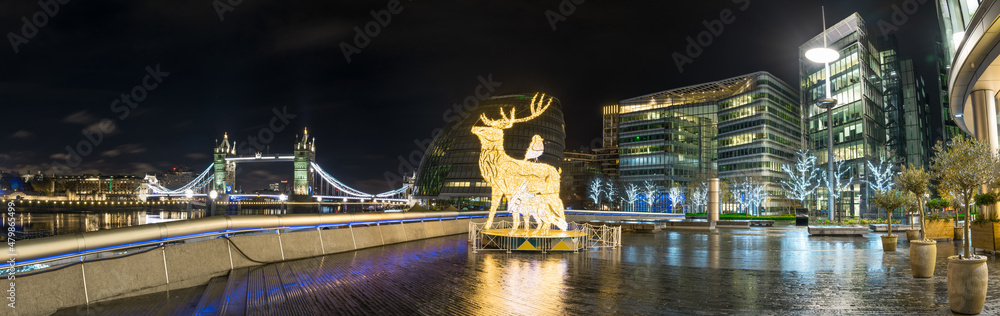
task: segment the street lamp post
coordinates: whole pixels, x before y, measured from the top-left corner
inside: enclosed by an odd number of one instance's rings
[[[834,209],[835,205],[833,187],[830,181],[834,176],[833,161],[834,161],[833,138],[833,131],[832,110],[837,105],[837,100],[831,97],[831,88],[829,63],[838,60],[840,56],[839,52],[833,49],[827,48],[827,42],[825,20],[825,9],[823,9],[823,47],[810,49],[805,53],[805,57],[811,61],[824,64],[826,98],[817,100],[817,106],[826,109],[828,137],[828,157],[827,161],[828,171],[827,180],[828,202],[828,219],[834,222]]]
[[[192,219],[192,214],[193,192],[191,189],[187,189],[186,191],[185,189],[185,196],[187,200],[187,217],[188,219]]]
[[[213,190],[209,192],[209,199],[207,202],[209,205],[209,216],[215,216],[215,200],[218,196],[219,195],[217,191]]]

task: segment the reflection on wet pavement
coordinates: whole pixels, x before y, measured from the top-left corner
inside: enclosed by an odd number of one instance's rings
[[[778,226],[772,228],[722,229],[715,233],[692,230],[665,231],[649,234],[623,234],[623,248],[585,251],[578,253],[524,253],[486,252],[472,253],[467,246],[467,235],[450,236],[237,270],[229,275],[228,301],[208,305],[213,308],[225,306],[227,314],[279,313],[298,314],[496,314],[500,315],[629,314],[902,314],[906,315],[947,314],[946,257],[955,253],[957,242],[939,242],[936,275],[930,279],[915,279],[910,276],[908,244],[902,237],[896,252],[883,253],[878,235],[869,233],[866,237],[809,237],[804,227]],[[94,305],[103,312],[134,313],[163,305],[161,293]],[[1000,313],[1000,266],[995,256],[987,256],[991,277],[984,315]],[[201,294],[179,299],[174,295],[175,304],[197,305]]]

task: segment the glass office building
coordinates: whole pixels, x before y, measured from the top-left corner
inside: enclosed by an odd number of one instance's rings
[[[912,60],[903,58],[898,53],[898,47],[895,36],[891,34],[880,40],[881,51],[880,56],[883,77],[882,81],[884,110],[886,118],[886,148],[894,152],[895,162],[900,165],[911,165],[929,168],[929,158],[934,137],[930,124],[930,112],[926,97],[923,79],[917,74]]]
[[[723,182],[735,182],[748,177],[757,178],[766,184],[773,199],[765,207],[774,209],[782,196],[778,181],[787,178],[780,170],[781,165],[792,162],[792,156],[801,143],[801,117],[796,94],[790,86],[767,72],[758,72],[732,78],[654,93],[620,101],[619,149],[620,153],[620,178],[623,183],[639,183],[653,181],[666,187],[674,185],[686,186],[699,178],[705,178],[717,173]],[[724,202],[724,211],[737,211],[732,204]]]
[[[946,141],[955,136],[967,134],[954,122],[950,108],[950,101],[948,87],[948,77],[957,50],[965,36],[966,31],[975,13],[981,4],[979,0],[937,0],[936,5],[941,35],[941,40],[937,46],[937,62],[939,74],[937,82],[940,95],[941,119],[942,130],[935,136],[934,141]]]
[[[865,205],[870,193],[863,181],[867,173],[866,162],[889,156],[887,136],[892,136],[894,142],[899,133],[890,135],[886,129],[887,119],[883,87],[883,76],[880,52],[869,35],[864,22],[858,14],[854,13],[826,30],[828,47],[839,51],[840,58],[830,64],[831,97],[838,101],[833,110],[833,124],[834,156],[846,161],[845,166],[850,168],[848,175],[852,184],[836,203],[837,219],[846,215],[871,217],[876,208]],[[817,163],[825,171],[827,167],[827,111],[816,106],[817,99],[826,98],[826,80],[823,64],[812,62],[804,57],[804,53],[809,49],[823,46],[823,32],[800,46],[800,85],[802,108],[808,119],[806,134],[808,146],[818,158]],[[818,190],[817,207],[824,210],[820,216],[825,216],[827,194],[824,186]],[[893,124],[901,124],[894,117]]]
[[[481,146],[479,138],[470,132],[473,125],[483,125],[480,120],[480,115],[485,113],[488,118],[499,119],[501,108],[508,112],[514,107],[517,117],[529,116],[530,111],[529,106],[534,93],[495,96],[481,102],[478,106],[445,126],[442,131],[430,144],[417,170],[414,185],[413,198],[419,200],[426,206],[432,209],[443,209],[450,205],[458,209],[481,209],[489,207],[491,189],[481,176],[478,162]],[[540,116],[529,121],[515,124],[509,129],[504,130],[504,148],[509,157],[522,160],[534,134],[540,135],[544,141],[544,152],[536,161],[559,167],[562,162],[565,143],[565,129],[560,100],[554,98],[549,108]]]

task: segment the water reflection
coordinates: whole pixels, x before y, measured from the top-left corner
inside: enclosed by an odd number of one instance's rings
[[[566,287],[563,282],[566,277],[567,267],[566,258],[545,257],[541,261],[535,253],[530,255],[520,254],[513,255],[487,254],[475,259],[480,263],[481,273],[477,274],[478,283],[482,285],[476,295],[477,299],[494,311],[498,309],[502,310],[509,314],[530,315],[558,315],[562,309],[562,300]],[[482,309],[481,313],[488,312]]]

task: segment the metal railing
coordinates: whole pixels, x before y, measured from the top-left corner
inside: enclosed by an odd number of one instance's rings
[[[386,213],[251,215],[219,216],[197,219],[144,225],[26,240],[14,241],[14,252],[4,251],[0,252],[0,259],[7,263],[11,258],[16,262],[15,267],[39,263],[45,261],[76,257],[93,252],[105,252],[117,249],[141,247],[145,245],[176,242],[181,240],[252,231],[313,228],[325,226],[368,224],[434,219],[481,217],[487,215],[487,212],[416,212],[412,213]]]

